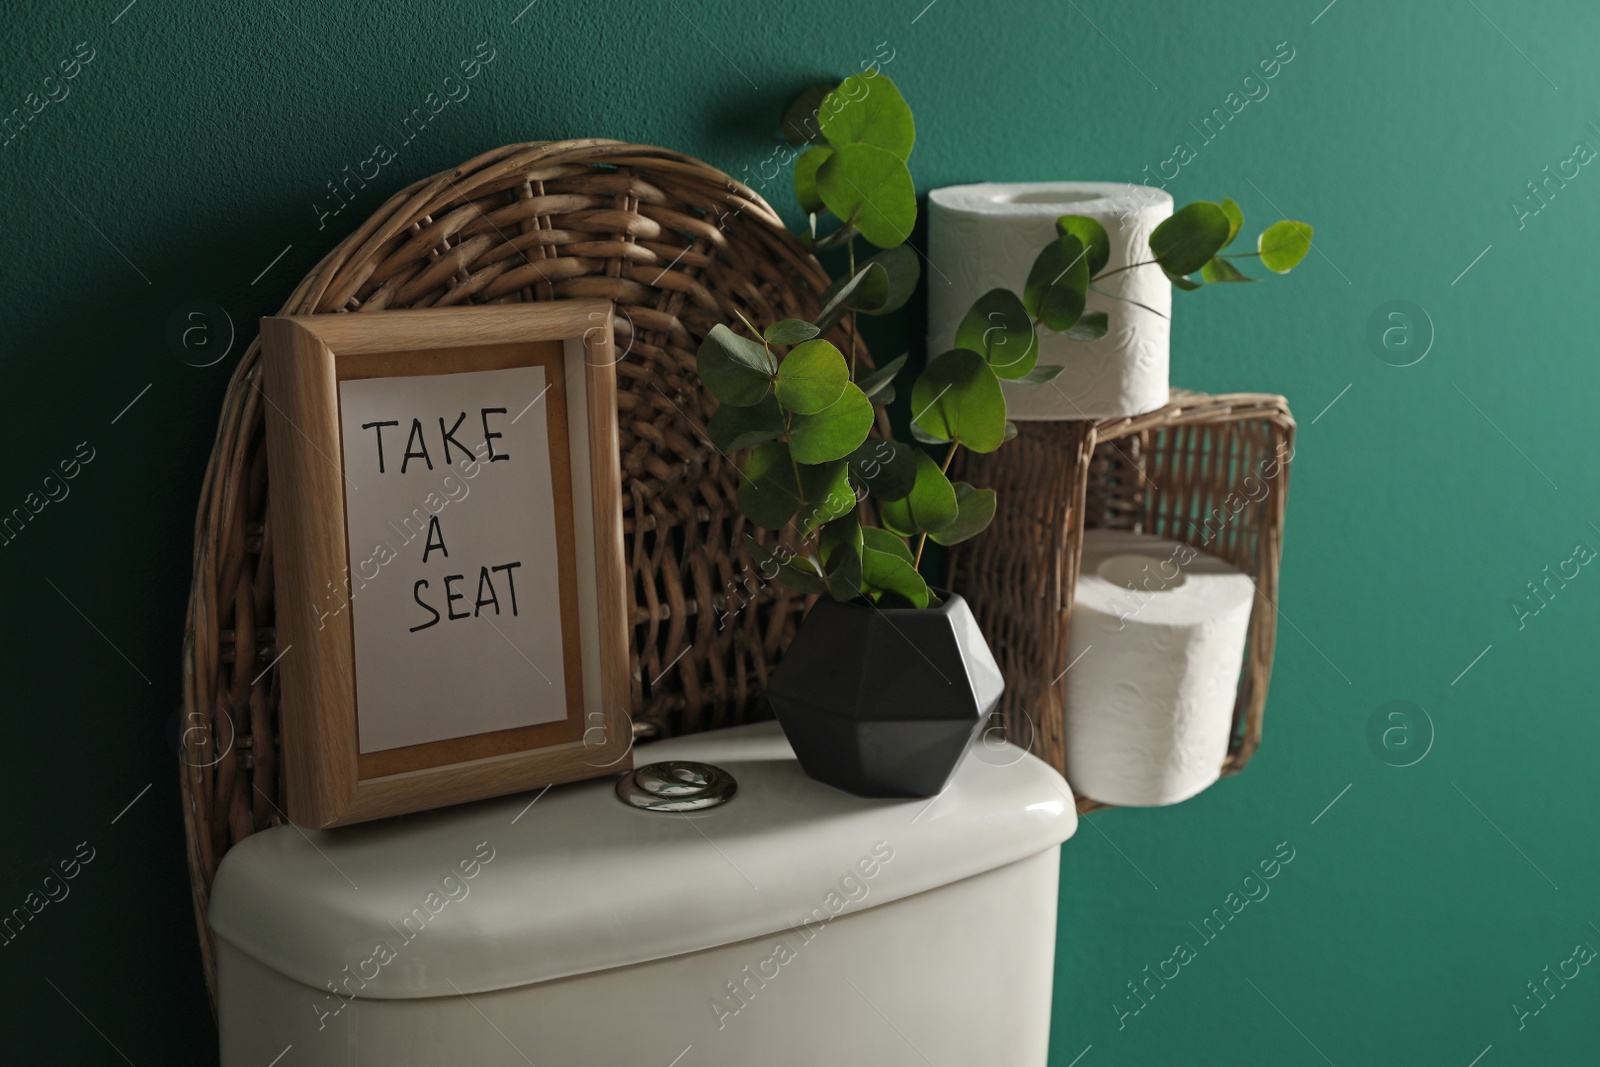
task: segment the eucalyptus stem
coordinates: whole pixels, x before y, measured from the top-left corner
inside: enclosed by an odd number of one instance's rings
[[[794,458],[791,451],[789,458],[795,479],[796,489],[803,499],[804,491],[799,464]],[[784,408],[782,412],[785,429],[785,442],[792,432],[792,415]],[[805,535],[802,529],[800,543],[803,548],[813,539]],[[790,518],[790,525],[793,525],[793,518]]]
[[[960,446],[960,440],[955,440],[952,444],[941,466],[941,473],[947,474],[953,460]]]
[[[1104,272],[1090,281],[1098,281],[1117,273],[1143,266],[1156,264],[1160,261],[1152,259],[1152,260],[1129,264],[1119,268]]]
[[[857,333],[856,312],[852,310],[849,315],[850,352],[849,361],[849,372],[851,381],[855,381],[857,369]],[[850,278],[854,278],[856,274],[854,251],[854,237],[852,236],[847,243]]]
[[[1090,290],[1104,296],[1137,306],[1162,318],[1169,318],[1171,317],[1139,301],[1113,293],[1096,285],[1091,282],[1089,286]]]

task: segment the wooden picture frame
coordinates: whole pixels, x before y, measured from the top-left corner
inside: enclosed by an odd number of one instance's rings
[[[327,828],[627,770],[630,766],[626,598],[611,302],[569,301],[269,318],[262,320],[262,381],[271,483],[266,538],[273,544],[286,810],[296,825]]]

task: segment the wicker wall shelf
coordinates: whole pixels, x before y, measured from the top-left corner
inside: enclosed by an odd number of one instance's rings
[[[991,456],[966,453],[957,462],[967,480],[999,491],[999,508],[990,530],[952,553],[950,584],[970,602],[1003,670],[1007,686],[997,715],[1008,737],[1064,772],[1066,765],[1064,727],[1066,654],[1084,529],[1116,528],[1184,541],[1221,557],[1254,579],[1256,591],[1224,775],[1241,771],[1258,747],[1274,649],[1278,576],[1295,423],[1284,398],[1265,394],[1203,394],[1174,390],[1167,406],[1140,416],[1099,421],[1021,422],[1017,439]],[[1248,500],[1243,485],[1252,474],[1267,485],[1257,501]],[[1080,813],[1106,806],[1091,798],[1079,797]]]

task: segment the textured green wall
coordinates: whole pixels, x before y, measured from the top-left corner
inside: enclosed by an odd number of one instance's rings
[[[180,699],[178,660],[196,494],[227,372],[251,331],[337,238],[402,184],[507,141],[595,134],[671,145],[758,180],[776,114],[793,90],[880,53],[916,110],[918,189],[977,180],[1134,178],[1188,141],[1199,150],[1170,187],[1180,200],[1234,195],[1254,222],[1282,213],[1315,223],[1318,251],[1289,279],[1175,297],[1174,380],[1192,388],[1286,393],[1301,418],[1282,589],[1283,618],[1264,747],[1247,773],[1174,810],[1097,814],[1065,849],[1052,1063],[1470,1064],[1594,1062],[1600,1030],[1600,979],[1583,968],[1520,1026],[1513,1004],[1538,1005],[1524,983],[1565,968],[1578,941],[1600,946],[1594,655],[1600,581],[1583,567],[1539,610],[1525,584],[1600,546],[1600,497],[1594,485],[1593,247],[1600,177],[1572,162],[1576,143],[1600,147],[1599,13],[1586,3],[1474,0],[1157,3],[818,0],[810,5],[663,0],[632,4],[545,0],[475,4],[272,2],[230,7],[172,0],[19,7],[1,25],[4,109],[66,90],[1,148],[5,426],[0,511],[10,511],[86,441],[94,457],[0,556],[6,623],[0,912],[17,905],[84,841],[94,852],[61,899],[3,948],[4,1045],[76,1064],[211,1062],[214,1038],[196,965],[169,727]],[[497,58],[324,230],[325,183],[355,167],[485,39]],[[196,368],[167,339],[168,322],[191,300],[223,307],[242,332],[231,357]],[[1424,308],[1437,337],[1422,363],[1391,367],[1368,342],[1368,319],[1394,299]],[[1422,761],[1397,769],[1367,737],[1373,713],[1396,699],[1425,708],[1437,733]],[[1200,145],[1196,124],[1285,40],[1295,57],[1211,144]],[[1295,858],[1208,944],[1193,929],[1285,841]],[[1164,965],[1181,941],[1196,954],[1137,1014],[1127,984]],[[1572,176],[1535,215],[1525,185],[1549,167]],[[44,83],[81,41],[94,53],[71,81]],[[920,343],[920,304],[877,344]],[[786,175],[765,188],[792,215]]]

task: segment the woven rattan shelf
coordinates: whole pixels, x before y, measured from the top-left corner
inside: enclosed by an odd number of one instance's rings
[[[601,139],[508,145],[400,191],[318,264],[283,304],[282,314],[373,313],[388,309],[590,297],[615,300],[625,534],[632,580],[631,707],[636,726],[662,735],[703,730],[766,717],[764,682],[795,626],[805,601],[775,584],[742,581],[748,561],[740,545],[747,527],[733,503],[737,472],[704,438],[707,412],[694,370],[697,345],[714,325],[742,313],[755,322],[814,317],[827,276],[757,193],[705,164],[670,151]],[[264,442],[257,341],[246,351],[230,380],[198,510],[184,661],[185,718],[182,776],[193,899],[209,986],[215,991],[214,951],[206,918],[210,886],[222,856],[235,842],[281,819],[274,660],[273,535],[265,520],[270,481]]]
[[[1227,560],[1253,579],[1257,587],[1224,775],[1239,772],[1258,748],[1275,644],[1278,573],[1295,424],[1284,397],[1264,394],[1203,394],[1174,390],[1168,405],[1144,415],[1099,421],[1021,422],[1017,439],[993,455],[961,454],[962,477],[999,491],[999,508],[990,530],[952,553],[950,582],[971,604],[1002,668],[1007,686],[997,714],[1009,738],[1065,772],[1064,717],[1066,654],[1084,529],[1125,529],[1190,543]],[[1079,798],[1080,812],[1105,806],[1090,798]]]

